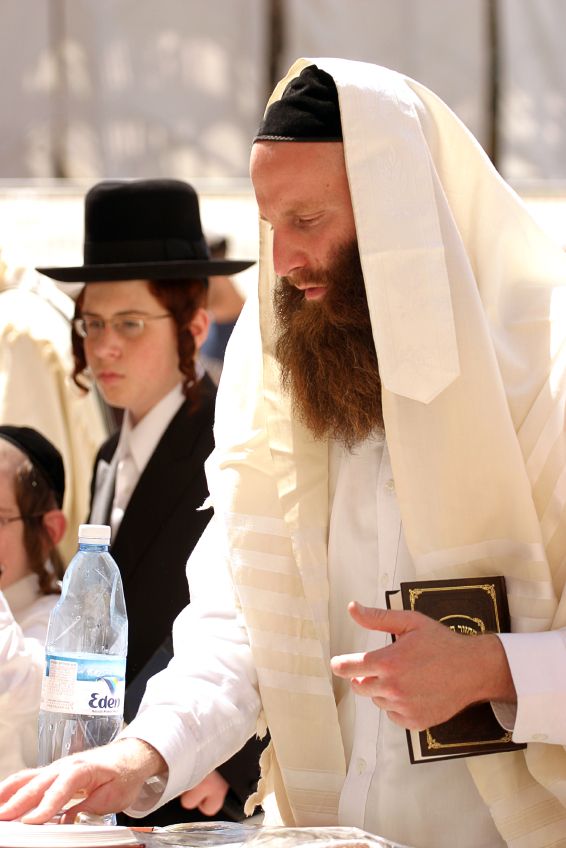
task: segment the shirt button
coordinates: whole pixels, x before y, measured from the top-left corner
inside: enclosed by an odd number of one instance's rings
[[[358,774],[360,775],[364,774],[367,768],[367,764],[365,760],[362,758],[358,758],[356,762],[356,766]]]
[[[388,573],[386,573],[381,576],[380,581],[380,585],[384,588],[385,588],[389,585],[390,581],[390,577]]]
[[[395,492],[395,484],[393,478],[389,478],[385,483],[384,486],[385,490],[391,493]]]
[[[538,742],[542,742],[547,741],[548,737],[548,735],[543,733],[536,733],[538,734],[533,734],[531,738],[531,741]]]

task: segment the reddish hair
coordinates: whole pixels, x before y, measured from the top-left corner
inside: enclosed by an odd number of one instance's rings
[[[64,573],[64,565],[60,554],[52,541],[44,522],[44,512],[59,509],[56,496],[41,472],[26,455],[16,468],[13,482],[16,502],[19,512],[23,519],[23,542],[30,568],[38,575],[40,589],[43,594],[57,594],[61,592],[60,583]],[[52,568],[45,563],[48,557]]]
[[[184,395],[189,402],[189,407],[192,412],[198,406],[200,398],[199,383],[196,379],[195,368],[195,360],[196,346],[189,325],[197,310],[206,307],[207,291],[207,279],[184,279],[180,280],[151,280],[147,281],[151,293],[172,317],[175,323],[177,333],[178,365],[184,378],[182,386]],[[89,384],[84,375],[87,365],[84,347],[84,340],[72,326],[72,349],[74,362],[73,379],[78,387],[88,392]],[[81,318],[84,300],[85,286],[76,301],[74,318]]]

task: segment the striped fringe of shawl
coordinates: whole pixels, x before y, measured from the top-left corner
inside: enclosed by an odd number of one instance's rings
[[[360,250],[383,386],[384,418],[405,535],[420,578],[505,574],[514,631],[537,631],[566,625],[566,604],[563,593],[566,564],[566,447],[564,437],[564,365],[566,260],[560,250],[539,231],[513,193],[496,175],[479,146],[443,103],[420,85],[376,66],[340,60],[299,60],[273,94],[277,99],[286,83],[312,61],[333,75],[339,90],[346,158]],[[271,291],[273,283],[270,234],[261,224],[260,309],[252,297],[232,339],[220,388],[215,453],[210,469],[212,498],[230,534],[235,582],[250,633],[264,707],[280,781],[267,774],[264,789],[274,788],[285,824],[335,823],[345,765],[328,664],[327,503],[327,447],[313,441],[294,421],[280,391],[272,351]],[[505,841],[514,848],[548,848],[566,837],[566,752],[558,746],[529,745],[526,752],[468,759],[470,770]]]
[[[282,413],[280,439],[274,434],[274,444],[269,448],[267,422],[271,433],[270,398],[277,398],[277,377],[269,354],[265,354],[263,374],[257,302],[250,296],[229,344],[235,355],[227,354],[216,416],[216,448],[206,467],[216,514],[223,517],[229,541],[234,580],[245,617],[258,676],[263,706],[272,741],[262,758],[262,778],[257,794],[247,801],[249,812],[269,792],[275,790],[279,810],[284,824],[336,824],[339,795],[346,770],[329,666],[328,589],[325,567],[326,553],[327,494],[324,477],[326,463],[315,456],[306,466],[315,476],[304,482],[305,499],[294,499],[295,486],[303,487],[296,478],[297,469],[284,447],[290,437],[291,417]],[[304,508],[316,516],[308,525],[301,520]],[[317,454],[326,454],[326,446],[312,445]],[[277,476],[277,470],[287,468],[292,477]],[[310,500],[308,491],[321,495],[320,500]]]

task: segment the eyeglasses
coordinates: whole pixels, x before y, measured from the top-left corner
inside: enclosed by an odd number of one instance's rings
[[[113,331],[121,337],[125,339],[134,339],[142,335],[145,329],[147,322],[172,317],[170,313],[165,313],[160,315],[150,316],[143,316],[125,314],[106,320],[101,318],[95,317],[78,318],[73,320],[73,326],[77,334],[82,338],[97,339],[102,336],[107,326],[112,327]]]
[[[10,517],[0,516],[0,529],[15,521],[25,521],[31,518],[42,517],[45,513],[42,512],[34,514],[13,516]]]

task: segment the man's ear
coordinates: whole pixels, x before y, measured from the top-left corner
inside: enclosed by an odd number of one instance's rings
[[[205,308],[199,307],[193,316],[189,324],[189,329],[194,339],[196,348],[198,351],[207,339],[210,323],[210,318]]]
[[[67,526],[67,522],[65,516],[61,510],[57,509],[46,511],[43,516],[43,523],[53,545],[57,545],[61,540],[65,532]]]

